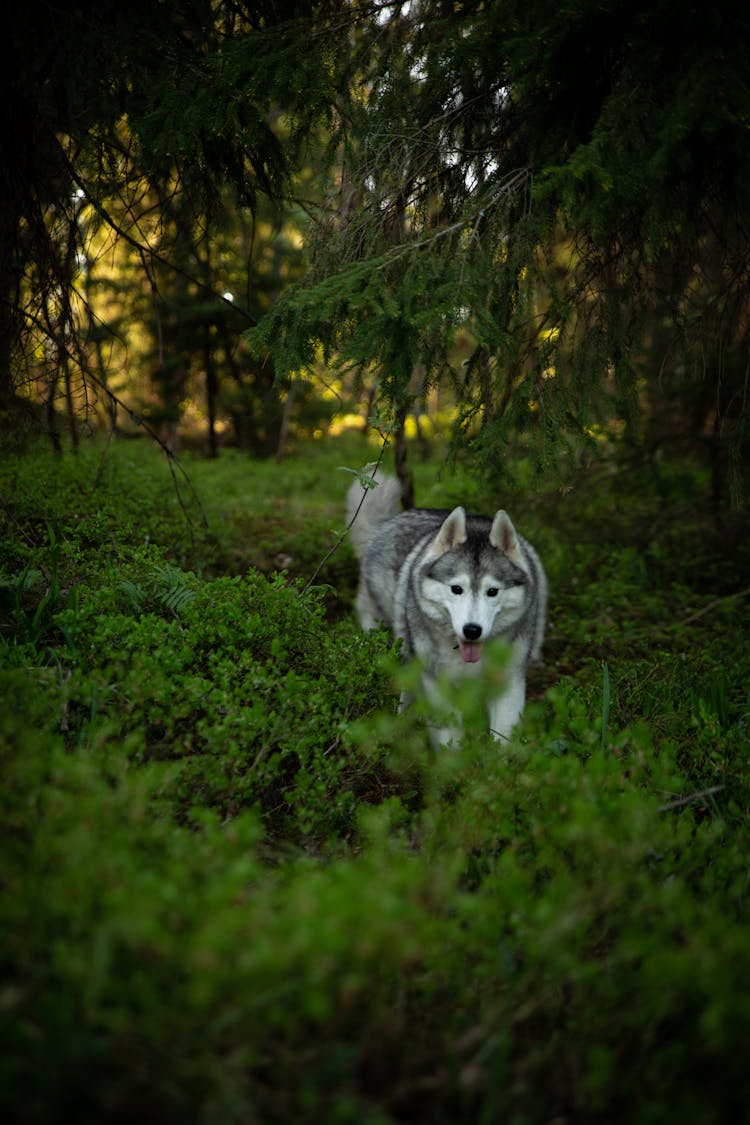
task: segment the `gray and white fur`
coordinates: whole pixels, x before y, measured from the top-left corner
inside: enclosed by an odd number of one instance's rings
[[[515,530],[508,515],[500,509],[492,519],[466,514],[462,506],[449,511],[425,509],[402,511],[399,481],[389,476],[375,476],[375,486],[365,488],[356,480],[347,495],[347,515],[353,547],[360,562],[360,581],[356,604],[360,622],[365,631],[384,623],[401,642],[405,657],[418,657],[423,665],[423,685],[428,697],[439,704],[438,679],[446,673],[452,678],[479,674],[485,641],[501,636],[510,643],[512,652],[506,686],[488,705],[489,729],[496,738],[508,739],[524,708],[527,667],[539,658],[545,627],[547,580],[536,551]],[[459,740],[461,729],[442,727],[431,732],[436,745]]]

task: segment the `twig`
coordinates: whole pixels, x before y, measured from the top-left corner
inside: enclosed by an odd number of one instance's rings
[[[746,597],[750,594],[750,588],[746,588],[745,590],[735,593],[719,597],[714,599],[705,606],[691,614],[681,621],[669,628],[680,628],[703,616],[717,606],[725,602]]]
[[[319,563],[315,570],[302,589],[301,595],[304,595],[314,582],[325,564],[339,548],[356,519],[367,494],[367,491],[363,489],[363,494],[357,507],[352,517],[343,532],[340,533],[337,539]],[[387,435],[383,440],[378,457],[371,475],[374,477],[382,461],[389,439]]]
[[[724,790],[725,785],[717,785],[709,788],[660,806],[657,811],[661,813],[674,810],[680,808],[704,798],[712,796]]]

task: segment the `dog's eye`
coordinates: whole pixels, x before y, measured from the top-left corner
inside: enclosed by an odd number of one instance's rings
[[[490,587],[492,588],[488,588],[486,592],[487,596],[493,598],[497,596],[499,592],[499,588],[495,587]]]
[[[450,587],[452,593],[457,596],[463,594],[463,588],[459,585],[455,584]]]

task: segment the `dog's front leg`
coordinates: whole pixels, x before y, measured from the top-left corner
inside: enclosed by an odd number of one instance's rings
[[[425,693],[435,713],[436,722],[428,722],[430,740],[437,750],[451,745],[455,747],[459,745],[463,736],[463,730],[460,718],[447,703],[435,679],[431,674],[425,673],[422,678]]]
[[[516,669],[511,672],[510,683],[503,693],[490,702],[488,710],[491,735],[499,740],[508,741],[513,729],[521,717],[525,702],[525,677],[523,671]]]
[[[398,713],[401,714],[408,709],[413,699],[413,695],[405,691],[401,691],[398,708]]]
[[[429,725],[429,732],[430,739],[435,749],[455,748],[458,747],[463,736],[463,730],[459,727],[439,727]]]
[[[462,731],[460,725],[454,727],[434,725],[428,722],[428,729],[430,740],[437,750],[452,744],[457,745],[462,737]],[[402,692],[399,699],[398,713],[402,714],[410,705],[413,701],[414,697],[412,693]]]

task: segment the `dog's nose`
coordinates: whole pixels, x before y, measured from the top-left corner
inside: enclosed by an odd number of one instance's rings
[[[472,623],[468,623],[463,626],[463,634],[466,640],[472,641],[476,641],[481,637],[482,631],[482,627],[478,624]]]

